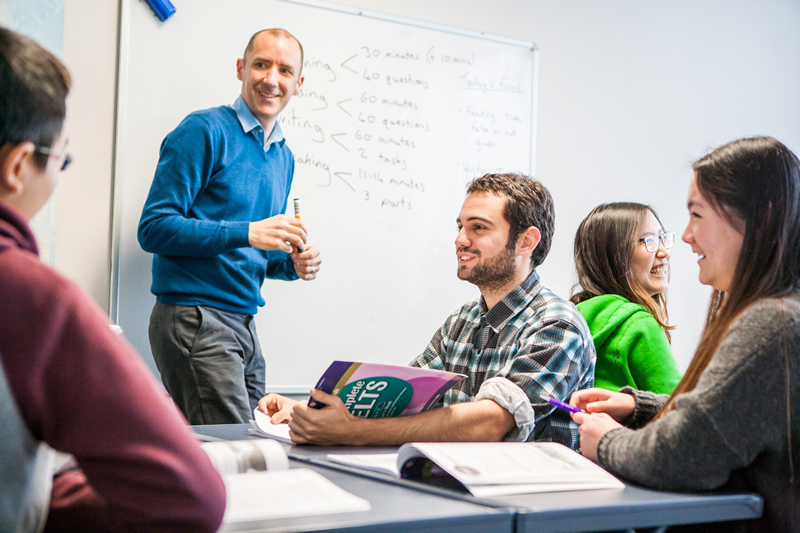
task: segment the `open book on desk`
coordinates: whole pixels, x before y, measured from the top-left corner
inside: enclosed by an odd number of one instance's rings
[[[268,440],[248,440],[244,441],[226,441],[205,443],[201,445],[214,466],[221,475],[226,487],[227,501],[223,522],[228,524],[261,520],[370,510],[370,503],[345,491],[318,473],[308,469],[289,469],[288,457],[281,444]]]
[[[599,466],[565,446],[555,443],[412,443],[401,446],[396,454],[330,454],[326,456],[328,461],[443,487],[467,490],[476,497],[489,497],[511,494],[602,489],[624,489],[624,484]]]

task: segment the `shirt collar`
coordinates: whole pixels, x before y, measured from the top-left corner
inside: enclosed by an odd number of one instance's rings
[[[231,107],[236,113],[238,119],[243,129],[246,133],[250,133],[255,130],[260,132],[263,140],[263,129],[260,123],[248,107],[240,95],[234,102]],[[280,125],[277,121],[264,147],[266,149],[273,143],[281,141],[285,138]]]
[[[528,277],[518,286],[507,295],[490,310],[487,311],[485,300],[481,297],[481,314],[483,319],[495,332],[499,332],[507,323],[531,302],[541,290],[540,280],[535,268]]]

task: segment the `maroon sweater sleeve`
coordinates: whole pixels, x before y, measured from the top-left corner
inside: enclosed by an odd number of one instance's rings
[[[20,412],[33,435],[56,449],[75,455],[83,473],[72,472],[54,484],[54,502],[48,518],[48,529],[91,531],[215,531],[221,522],[226,500],[223,482],[189,432],[186,423],[133,348],[109,329],[104,314],[77,286],[41,263],[35,255],[17,248],[0,253],[0,356]]]

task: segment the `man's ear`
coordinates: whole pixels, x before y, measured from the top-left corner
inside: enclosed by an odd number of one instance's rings
[[[243,81],[243,70],[244,66],[243,59],[239,58],[236,63],[237,77],[238,80]]]
[[[300,76],[298,83],[293,93],[293,95],[297,95],[300,93],[300,89],[304,81],[304,76]]]
[[[534,226],[530,226],[520,234],[517,240],[517,255],[529,257],[538,245],[541,239],[541,234],[539,229]]]
[[[24,142],[16,145],[7,144],[0,148],[0,196],[4,197],[17,195],[23,191],[25,183],[25,174],[26,166],[33,163],[29,160],[35,152],[35,145],[31,142]]]

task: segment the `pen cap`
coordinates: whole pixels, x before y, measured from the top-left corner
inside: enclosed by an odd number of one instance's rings
[[[301,214],[300,207],[300,200],[299,198],[295,198],[293,199],[294,211],[294,215],[296,218],[300,218]]]
[[[162,22],[165,21],[174,14],[176,10],[172,3],[168,0],[145,0],[154,13]]]

